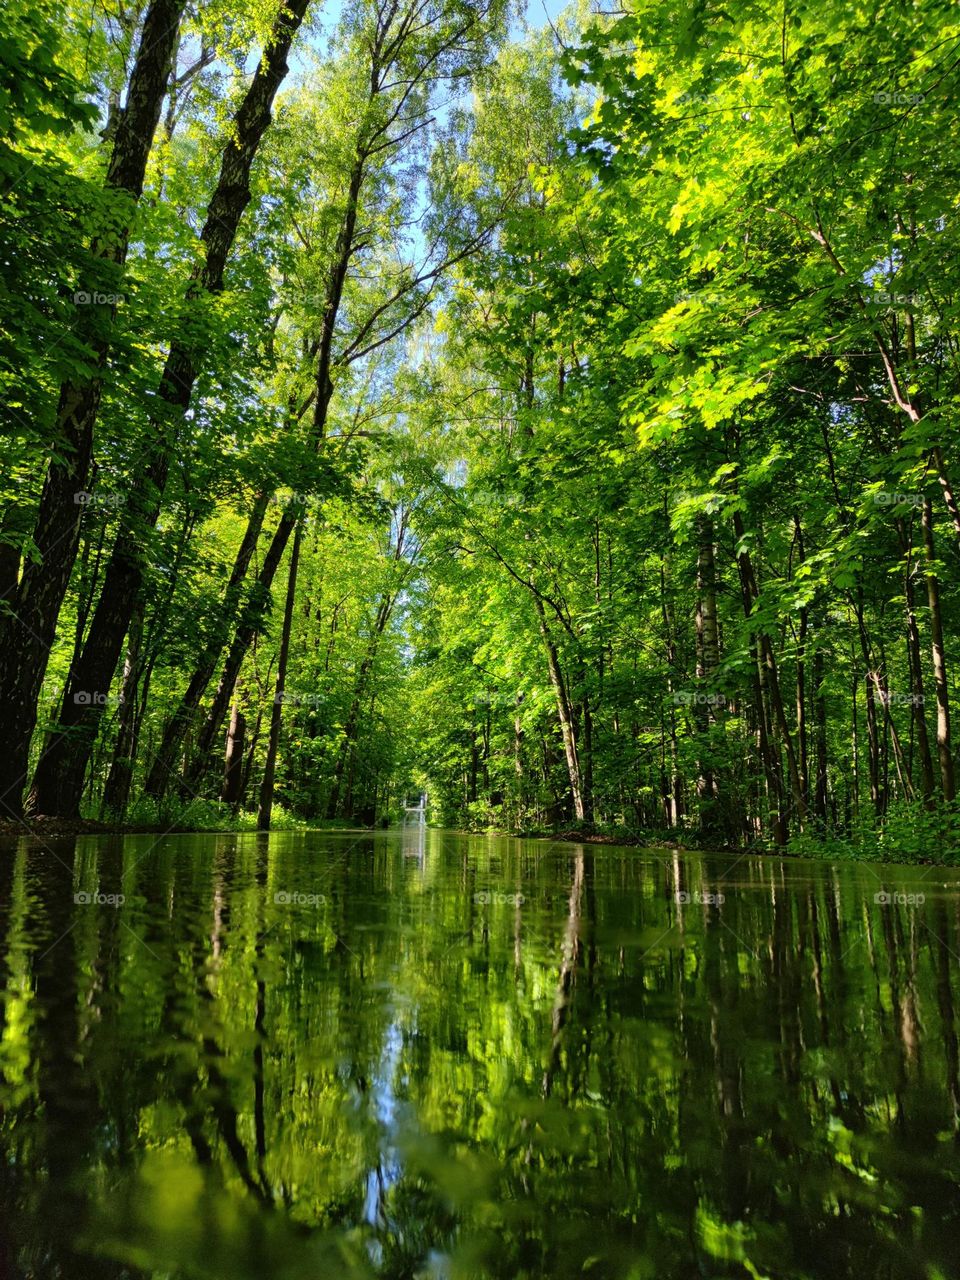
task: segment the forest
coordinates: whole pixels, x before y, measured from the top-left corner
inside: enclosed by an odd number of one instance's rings
[[[531,6],[526,16],[504,0],[148,0],[92,4],[5,0],[0,97],[0,367],[4,421],[0,449],[0,811],[13,832],[39,818],[147,830],[389,825],[422,793],[436,824],[478,831],[606,834],[710,848],[872,853],[899,860],[955,854],[960,583],[960,216],[960,13],[949,3],[628,3]]]
[[[938,0],[184,0],[0,0],[0,1280],[960,1280],[960,6]]]

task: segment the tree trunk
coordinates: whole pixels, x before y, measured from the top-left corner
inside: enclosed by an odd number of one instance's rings
[[[858,679],[856,668],[854,662],[851,678],[851,689],[850,693],[851,713],[852,778],[853,782],[853,802],[854,812],[859,819],[860,805],[859,722],[857,709]]]
[[[960,507],[952,486],[942,446],[938,446],[933,449],[933,457],[943,498],[951,520],[958,548],[960,550]]]
[[[272,539],[257,578],[243,607],[212,703],[197,736],[195,753],[185,776],[187,788],[197,789],[209,765],[214,743],[219,733],[228,708],[231,704],[244,660],[252,642],[262,631],[270,612],[272,582],[296,522],[296,518],[284,513]]]
[[[904,556],[904,589],[906,616],[906,640],[911,696],[911,744],[915,730],[920,773],[920,789],[924,802],[929,804],[935,792],[935,775],[926,720],[923,672],[919,628],[917,618],[912,566],[912,548],[905,521],[901,518],[896,522],[901,549]]]
[[[233,703],[227,742],[223,785],[220,799],[235,811],[239,806],[242,799],[243,765],[246,721],[235,699]]]
[[[79,334],[92,351],[95,373],[65,382],[60,389],[55,432],[55,449],[45,476],[33,537],[39,555],[25,563],[10,614],[0,621],[0,719],[5,731],[5,750],[0,755],[0,810],[20,815],[31,740],[36,723],[38,700],[78,547],[84,506],[79,495],[86,494],[93,454],[93,435],[99,409],[115,309],[112,304],[104,323],[97,304],[89,304],[81,311]],[[123,110],[115,133],[105,186],[116,193],[121,211],[114,228],[101,234],[92,244],[92,256],[112,265],[107,283],[116,285],[126,258],[133,210],[142,193],[147,163],[162,106],[184,6],[183,0],[154,0],[147,12]],[[8,590],[16,573],[12,560],[7,566]],[[87,292],[100,292],[100,279]]]
[[[131,623],[120,696],[119,730],[112,761],[103,796],[103,810],[122,816],[128,803],[135,761],[139,718],[137,714],[137,692],[141,671],[140,656],[143,622],[143,606],[140,602]]]
[[[77,703],[77,697],[106,697],[144,574],[144,541],[158,520],[175,440],[174,434],[190,404],[201,353],[194,341],[179,337],[172,342],[157,394],[163,413],[150,419],[153,443],[142,481],[131,494],[130,510],[117,539],[81,661],[70,682],[66,712],[50,747],[43,757],[34,782],[34,802],[38,812],[77,818],[84,773],[98,732],[103,705],[93,701]],[[188,291],[188,301],[203,292],[217,294],[222,290],[225,267],[243,213],[251,197],[249,181],[253,161],[272,116],[272,101],[288,70],[286,58],[310,0],[290,0],[277,17],[252,82],[234,118],[200,240],[205,252]]]
[[[875,684],[872,655],[864,618],[862,592],[858,589],[855,610],[858,636],[865,667],[864,679],[868,756],[868,767],[871,801],[875,814],[881,817],[885,810],[885,797],[881,785],[880,762],[880,745],[876,707]]]
[[[708,683],[719,665],[719,640],[716,595],[716,575],[713,522],[708,515],[700,518],[698,530],[697,597],[695,619],[698,682]],[[710,757],[710,728],[715,719],[711,703],[701,699],[705,691],[698,688],[694,714],[699,744],[697,790],[700,828],[707,837],[719,835],[721,826],[718,811],[719,788]]]
[[[796,712],[798,759],[801,787],[805,800],[809,805],[809,764],[807,720],[806,665],[806,654],[809,626],[809,609],[802,605],[800,612],[800,623],[797,648],[796,671]],[[805,552],[802,528],[799,517],[795,514],[794,518],[795,536],[799,564],[803,564],[805,560]]]
[[[582,750],[580,754],[583,780],[583,801],[585,822],[591,824],[595,821],[594,802],[594,752],[593,729],[594,725],[592,711],[589,699],[585,697],[580,707],[579,722],[582,726]]]
[[[922,522],[929,610],[934,681],[937,701],[937,748],[940,767],[941,787],[945,801],[952,801],[955,797],[955,791],[949,710],[949,696],[938,578],[936,568],[932,504],[929,498],[924,497]]]
[[[580,822],[586,821],[586,810],[584,800],[584,790],[579,757],[576,729],[572,711],[559,662],[556,646],[548,628],[543,604],[538,594],[532,592],[533,598],[538,617],[540,633],[544,643],[547,658],[549,678],[554,691],[566,762],[575,817]]]
[[[344,776],[355,745],[360,719],[360,713],[370,675],[373,670],[381,637],[390,619],[397,597],[398,591],[384,593],[381,598],[368,647],[358,672],[353,696],[344,727],[343,739],[339,748],[334,772],[332,789],[327,806],[327,816],[334,819],[339,813]],[[398,530],[397,550],[395,558],[399,560],[403,548],[405,524],[401,524]],[[472,798],[476,800],[476,778],[474,774],[472,786]]]
[[[196,786],[206,769],[213,746],[232,698],[242,665],[251,644],[264,625],[270,609],[272,582],[295,524],[295,518],[284,512],[272,540],[246,608],[242,612],[231,643],[214,700],[198,736],[197,753],[187,780]],[[317,363],[312,436],[314,446],[319,449],[325,436],[327,415],[334,390],[331,376],[333,339],[349,262],[354,251],[358,202],[364,174],[364,156],[358,153],[349,181],[347,203],[338,237],[334,263],[327,281],[320,339],[316,345]]]
[[[276,691],[272,709],[266,760],[260,793],[258,813],[258,830],[269,831],[272,812],[276,770],[292,624],[295,604],[296,586],[301,546],[303,525],[301,520],[297,525],[292,548],[277,670]]]
[[[827,817],[828,773],[827,727],[826,706],[824,694],[824,667],[822,650],[819,643],[815,643],[813,658],[813,701],[816,766],[816,777],[814,791],[814,813],[822,831],[825,830]]]
[[[189,726],[193,723],[199,705],[220,660],[239,603],[243,582],[257,545],[268,503],[268,495],[264,493],[258,496],[236,555],[233,567],[217,617],[217,622],[205,645],[187,688],[168,723],[145,785],[146,794],[162,798],[168,784],[175,755]]]
[[[476,731],[475,712],[471,711],[470,722],[470,755],[468,793],[467,798],[469,804],[475,804],[478,797],[478,784],[480,755]]]
[[[665,734],[661,724],[661,742],[669,741],[669,776],[664,758],[662,769],[663,778],[662,783],[666,825],[671,828],[679,827],[684,812],[683,782],[678,765],[679,754],[677,732],[677,715],[675,703],[670,702],[669,727]],[[660,568],[660,599],[668,670],[667,689],[669,695],[676,693],[674,676],[677,662],[676,647],[667,600],[666,583],[666,561],[662,560]]]
[[[782,769],[773,741],[773,731],[775,726],[786,754],[792,799],[797,812],[802,830],[807,818],[807,809],[795,753],[785,714],[776,660],[768,635],[757,631],[755,638],[761,688],[766,694],[763,705],[769,700],[770,711],[769,722],[762,724],[762,739],[766,737],[766,748],[768,776],[774,783],[774,790],[782,792]],[[741,594],[746,618],[751,617],[759,592],[750,554],[743,544],[745,530],[740,512],[734,512],[734,527],[739,549],[737,558],[741,581]],[[782,804],[774,824],[778,831],[777,843],[784,843],[786,839],[785,815]]]

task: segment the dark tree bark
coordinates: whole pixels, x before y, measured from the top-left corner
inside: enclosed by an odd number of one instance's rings
[[[295,518],[285,512],[274,534],[260,570],[241,612],[212,703],[199,729],[193,757],[183,778],[187,789],[197,791],[210,764],[211,754],[236,688],[242,666],[250,646],[263,629],[270,613],[272,583],[295,523]]]
[[[547,660],[549,679],[554,692],[566,763],[574,815],[579,822],[587,821],[587,813],[576,723],[560,664],[556,643],[549,629],[543,603],[538,593],[532,592]]]
[[[240,805],[242,798],[243,768],[246,721],[235,699],[233,704],[227,739],[224,776],[221,800],[235,809]]]
[[[876,687],[873,668],[872,654],[864,616],[863,592],[858,588],[854,605],[859,640],[865,668],[864,680],[868,755],[868,773],[872,806],[878,818],[884,813],[886,805],[886,795],[881,783],[881,755],[877,711]]]
[[[296,522],[296,516],[284,513],[274,534],[259,574],[237,623],[214,699],[198,735],[197,749],[187,777],[188,785],[197,787],[209,765],[213,748],[232,698],[243,662],[255,637],[260,634],[269,616],[273,580]],[[325,437],[327,417],[334,390],[332,378],[333,343],[343,290],[355,244],[358,203],[365,170],[366,154],[359,150],[349,179],[347,199],[325,295],[321,332],[312,354],[317,357],[312,432],[314,446],[319,450]]]
[[[904,559],[904,593],[906,613],[906,642],[911,694],[911,753],[914,733],[916,738],[920,775],[920,791],[925,803],[929,804],[935,792],[935,774],[924,708],[925,704],[924,685],[919,627],[917,619],[913,569],[913,551],[912,540],[902,517],[897,522],[898,539]]]
[[[334,770],[333,783],[327,806],[327,817],[334,818],[339,815],[344,776],[354,748],[360,723],[360,714],[368,683],[373,670],[382,635],[386,629],[405,578],[405,573],[394,588],[381,596],[366,653],[359,669]],[[403,556],[405,547],[406,515],[399,521],[394,559],[399,562]],[[476,799],[476,779],[474,775],[472,799]]]
[[[765,758],[767,776],[777,799],[778,811],[774,822],[776,843],[786,843],[787,833],[786,813],[783,803],[783,776],[774,736],[778,735],[786,756],[791,796],[802,829],[806,821],[807,811],[796,755],[786,719],[780,686],[778,667],[770,638],[759,630],[753,640],[758,669],[763,708],[769,706],[769,712],[760,714],[761,750]],[[741,549],[737,557],[745,617],[750,618],[760,594],[749,551]],[[742,548],[745,530],[742,518],[738,511],[734,515],[734,527],[738,545]]]
[[[269,831],[272,813],[277,759],[290,645],[303,526],[302,521],[297,526],[292,548],[278,662],[275,697],[273,702],[266,760],[260,793],[258,813],[258,830]]]
[[[185,692],[167,725],[145,785],[146,794],[162,798],[167,788],[176,754],[188,729],[193,725],[201,700],[215,672],[237,610],[245,577],[256,548],[268,503],[268,495],[262,493],[257,498],[235,558],[233,567],[215,623]]]
[[[91,350],[93,373],[65,382],[60,389],[55,432],[55,451],[47,467],[33,537],[39,556],[26,562],[15,593],[16,563],[7,553],[5,590],[13,603],[12,613],[0,621],[0,719],[5,731],[5,749],[0,755],[0,810],[21,814],[30,744],[36,723],[37,705],[61,609],[77,554],[83,510],[77,495],[87,491],[93,454],[93,435],[102,397],[103,377],[111,341],[115,305],[103,316],[97,306],[82,308],[78,333]],[[124,107],[115,130],[105,186],[117,195],[117,224],[94,240],[91,253],[109,266],[110,283],[115,285],[126,259],[133,212],[143,190],[146,168],[164,98],[184,7],[183,0],[154,0],[146,15]]]
[[[703,516],[698,524],[697,597],[695,617],[698,682],[708,682],[718,668],[720,659],[716,593],[716,574],[713,520],[708,516]],[[701,831],[707,836],[723,836],[723,828],[718,811],[719,789],[713,766],[709,759],[710,747],[710,727],[716,718],[711,702],[700,701],[701,689],[694,710],[700,747],[697,790]]]
[[[151,419],[153,443],[141,483],[134,487],[127,507],[128,515],[115,544],[81,661],[72,674],[65,714],[38,768],[33,784],[33,803],[38,812],[67,817],[78,817],[83,780],[99,727],[103,706],[93,701],[75,702],[77,692],[92,699],[103,698],[110,686],[134,605],[142,586],[145,566],[145,544],[158,519],[178,427],[190,403],[201,353],[188,338],[176,338],[170,347],[158,392],[160,413]],[[235,116],[201,236],[204,254],[188,292],[188,298],[222,291],[226,263],[244,211],[251,198],[249,173],[272,114],[273,99],[287,72],[287,56],[310,0],[292,0],[278,15],[253,79]]]
[[[137,692],[141,671],[140,656],[143,622],[143,605],[140,601],[131,623],[120,696],[119,730],[109,773],[103,795],[103,810],[122,815],[128,802],[136,756],[138,718],[137,711]]]
[[[814,648],[813,659],[813,698],[816,775],[814,790],[814,813],[821,830],[825,829],[827,816],[828,772],[826,704],[824,694],[824,669],[822,648],[818,645]]]
[[[952,801],[955,797],[955,790],[949,706],[949,697],[939,584],[936,566],[932,504],[929,497],[924,497],[922,523],[925,556],[934,682],[937,702],[937,749],[940,768],[941,788],[945,801]]]
[[[668,827],[678,827],[683,817],[684,809],[683,780],[678,767],[679,754],[677,728],[677,716],[675,706],[671,704],[669,712],[669,726],[662,726],[661,740],[663,749],[662,778],[661,788],[664,806],[664,819]],[[674,674],[677,669],[676,644],[667,601],[666,578],[666,560],[660,565],[660,600],[668,669],[667,690],[671,695],[676,692]],[[667,767],[666,746],[669,741],[669,774]]]

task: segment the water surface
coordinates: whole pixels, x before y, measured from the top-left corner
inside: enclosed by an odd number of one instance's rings
[[[960,875],[956,871],[651,851],[457,835],[414,827],[395,832],[28,839],[0,846],[0,1277],[309,1280],[321,1277],[576,1277],[645,1280],[704,1277],[936,1280],[957,1275],[960,1166],[957,1002],[960,998]]]

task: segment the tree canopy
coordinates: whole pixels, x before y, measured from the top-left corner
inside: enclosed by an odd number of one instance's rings
[[[14,823],[31,814],[137,822],[391,822],[424,790],[439,823],[517,831],[607,830],[716,846],[856,847],[907,857],[955,834],[960,512],[956,478],[960,20],[951,4],[676,5],[640,0],[612,13],[584,1],[545,23],[498,0],[313,0],[201,7],[164,0],[107,13],[14,0],[1,59],[0,230],[3,239],[0,572],[0,806]]]

